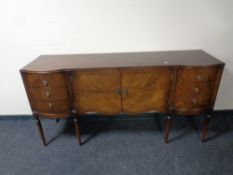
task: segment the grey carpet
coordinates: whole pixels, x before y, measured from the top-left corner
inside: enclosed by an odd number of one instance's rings
[[[233,175],[233,118],[230,113],[222,116],[218,115],[214,116],[211,122],[208,137],[208,141],[204,144],[200,142],[200,137],[198,131],[193,131],[185,117],[175,117],[170,135],[170,143],[164,145],[162,131],[163,116],[157,116],[158,121],[154,120],[152,115],[139,116],[138,118],[128,117],[118,117],[114,120],[110,118],[109,119],[97,120],[92,118],[88,120],[84,118],[81,122],[81,126],[83,145],[79,146],[75,137],[73,124],[71,120],[61,120],[58,124],[53,120],[46,119],[42,120],[46,138],[49,143],[46,148],[42,144],[33,119],[12,119],[0,118],[0,174],[9,175],[45,175],[49,174],[60,175],[68,174],[83,175],[156,175],[211,175],[215,174],[222,175]],[[202,116],[194,118],[198,128],[201,128]]]

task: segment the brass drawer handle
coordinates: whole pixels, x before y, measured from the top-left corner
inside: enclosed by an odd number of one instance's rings
[[[48,105],[49,109],[52,109],[53,106],[51,102],[49,102]]]
[[[197,75],[196,78],[199,82],[200,81],[202,80],[202,76],[201,75]]]
[[[193,104],[197,104],[197,101],[194,97],[192,100]]]
[[[116,95],[120,95],[121,93],[121,89],[118,87],[115,88],[115,93]]]
[[[43,80],[43,86],[47,86],[48,85],[48,81],[47,80]]]
[[[46,92],[46,96],[47,98],[51,97],[51,93],[47,91]]]
[[[199,88],[195,87],[194,90],[197,94],[199,92]]]

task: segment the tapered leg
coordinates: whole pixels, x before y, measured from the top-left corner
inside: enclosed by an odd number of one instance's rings
[[[81,140],[80,129],[79,122],[77,117],[74,118],[74,122],[76,133],[76,135],[79,145],[81,145]]]
[[[168,139],[171,126],[172,122],[171,121],[171,117],[169,116],[167,116],[165,120],[165,124],[164,135],[164,142],[167,143],[168,143]]]
[[[201,136],[201,141],[204,142],[207,134],[209,122],[210,122],[211,116],[209,115],[208,114],[205,118],[202,131]]]
[[[37,126],[41,139],[44,146],[46,146],[46,142],[43,130],[39,117],[35,117]]]

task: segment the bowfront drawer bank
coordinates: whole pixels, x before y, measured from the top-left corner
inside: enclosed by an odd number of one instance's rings
[[[185,51],[144,52],[128,53],[85,54],[75,55],[42,55],[20,70],[32,111],[37,123],[40,135],[44,144],[46,143],[40,119],[40,117],[54,118],[58,120],[61,118],[73,117],[76,130],[77,137],[80,144],[81,142],[78,117],[90,113],[98,113],[104,115],[112,115],[122,113],[133,115],[148,112],[158,112],[166,115],[164,134],[164,141],[168,143],[168,137],[171,124],[171,115],[178,115],[183,116],[206,115],[200,140],[204,141],[207,131],[209,121],[215,102],[224,66],[224,63],[201,50],[189,50]]]

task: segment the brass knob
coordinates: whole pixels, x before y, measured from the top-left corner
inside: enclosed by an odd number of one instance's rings
[[[200,81],[202,80],[202,76],[201,75],[197,75],[196,78],[199,82]]]
[[[47,86],[48,85],[48,81],[47,80],[43,80],[43,86]]]
[[[52,94],[48,91],[46,91],[46,96],[48,99],[51,95]]]
[[[49,102],[48,105],[49,109],[52,109],[53,106],[51,102]]]
[[[193,104],[197,104],[197,101],[194,97],[192,100]]]
[[[199,92],[199,88],[195,87],[194,90],[197,94]]]
[[[115,88],[115,93],[116,95],[120,95],[121,93],[121,89],[118,87]]]

